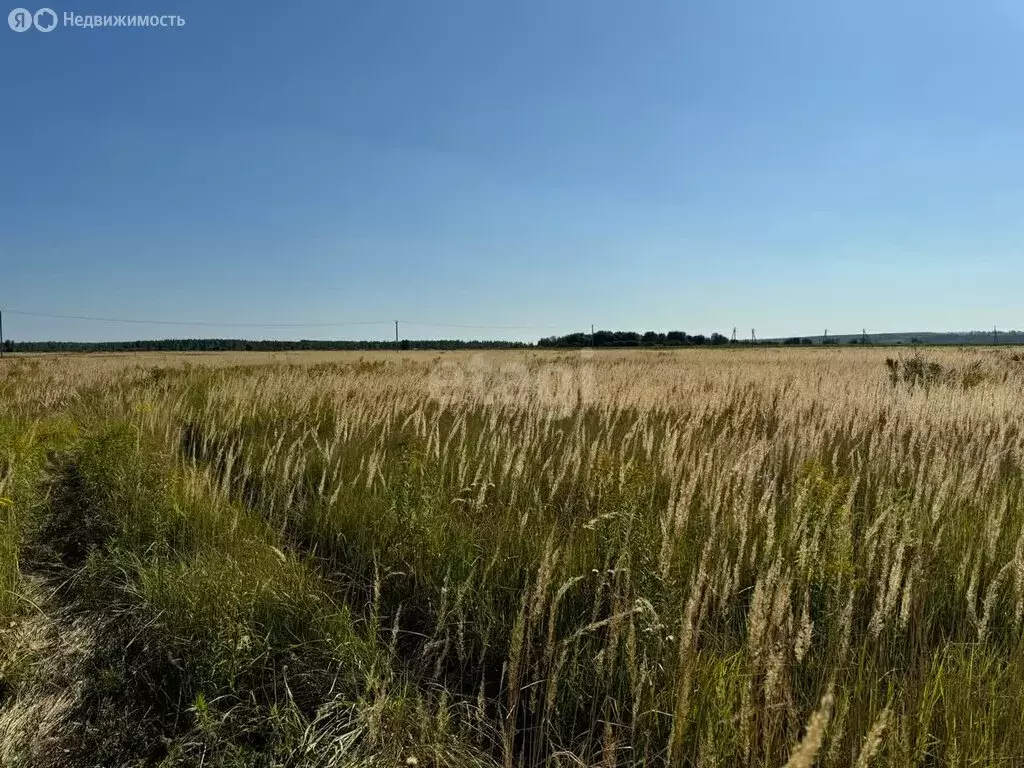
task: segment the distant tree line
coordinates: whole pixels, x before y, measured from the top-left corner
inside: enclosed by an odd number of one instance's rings
[[[641,347],[754,346],[794,346],[879,344],[883,345],[924,344],[968,344],[991,343],[994,335],[975,332],[956,334],[942,334],[930,333],[912,337],[895,334],[879,334],[868,338],[858,335],[835,337],[792,337],[777,339],[732,341],[720,333],[692,335],[682,331],[648,332],[599,330],[592,334],[583,332],[542,338],[536,344],[506,341],[424,340],[379,341],[311,340],[180,339],[95,342],[47,341],[35,342],[16,342],[8,339],[3,342],[3,352],[147,352],[281,351],[402,350],[432,350],[601,347],[606,348]],[[1000,331],[997,340],[1003,344],[1024,344],[1024,331]]]
[[[6,352],[147,352],[279,351],[313,350],[318,351],[363,350],[412,350],[416,349],[439,350],[498,348],[520,348],[532,346],[521,342],[495,341],[434,340],[370,341],[306,340],[292,341],[228,339],[166,339],[152,340],[100,342],[73,342],[63,341],[17,342],[6,340],[3,345]]]
[[[628,331],[615,331],[602,330],[592,333],[575,333],[562,336],[552,336],[539,339],[538,347],[670,347],[681,346],[728,345],[731,341],[722,334],[712,333],[709,337],[702,334],[691,335],[681,331],[670,331],[666,333],[650,331],[643,333]]]
[[[193,352],[238,351],[287,351],[430,350],[489,349],[591,347],[674,347],[748,345],[755,343],[748,340],[733,342],[720,333],[690,335],[682,331],[656,332],[609,331],[601,330],[594,333],[578,333],[542,338],[535,345],[522,342],[500,341],[429,340],[373,341],[309,340],[288,341],[282,340],[211,339],[207,338],[93,342],[54,341],[24,342],[5,340],[3,347],[5,352],[47,353],[52,352]],[[810,338],[793,337],[780,343],[808,345],[813,343]],[[757,341],[756,345],[773,345],[781,342]]]

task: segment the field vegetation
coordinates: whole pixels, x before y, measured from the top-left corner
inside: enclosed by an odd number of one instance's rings
[[[1024,358],[1009,349],[930,349],[895,357],[892,349],[796,348],[687,350],[166,354],[15,357],[0,366],[0,766],[601,766],[1008,766],[1024,762]]]

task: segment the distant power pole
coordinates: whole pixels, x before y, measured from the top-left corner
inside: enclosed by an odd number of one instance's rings
[[[737,330],[735,326],[732,331],[731,343],[735,344],[737,341]]]
[[[397,319],[395,322],[395,338],[396,346],[399,342],[399,322]]]
[[[822,342],[823,346],[826,342],[828,337],[828,332],[827,327],[824,332],[824,334],[822,338]]]
[[[995,325],[993,328],[993,342],[996,346],[998,343],[998,333],[997,328]]]
[[[2,318],[2,310],[0,310],[0,359],[3,359],[4,343],[3,333]]]
[[[594,324],[591,324],[591,347],[595,347],[595,339]]]
[[[756,338],[755,329],[751,328],[751,340],[752,344],[756,344]]]
[[[862,329],[862,344],[868,344],[868,337],[866,333],[866,329]]]

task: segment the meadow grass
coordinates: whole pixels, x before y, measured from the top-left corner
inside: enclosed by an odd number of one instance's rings
[[[931,350],[886,361],[892,350],[727,349],[629,352],[355,353],[254,357],[125,355],[17,359],[0,371],[5,425],[0,544],[5,617],[25,609],[19,592],[24,568],[59,585],[50,600],[64,620],[89,624],[89,650],[77,664],[82,693],[62,711],[77,740],[36,751],[27,765],[157,764],[290,765],[721,766],[1009,765],[1024,762],[1024,362],[1010,350]],[[46,658],[6,680],[4,708],[12,712],[45,690]],[[21,721],[9,744],[33,744]]]

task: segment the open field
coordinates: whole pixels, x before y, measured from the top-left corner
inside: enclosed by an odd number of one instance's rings
[[[772,766],[1004,766],[1024,764],[1024,355],[1011,348],[859,349],[713,349],[709,350],[135,354],[24,357],[0,361],[0,765],[6,766]]]

